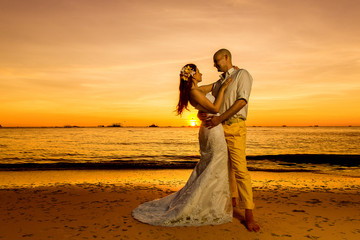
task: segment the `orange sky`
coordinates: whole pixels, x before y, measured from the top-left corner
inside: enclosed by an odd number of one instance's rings
[[[188,125],[191,115],[187,113],[181,118],[173,114],[178,96],[178,74],[183,65],[190,62],[196,63],[203,74],[203,83],[210,83],[217,80],[219,74],[213,66],[211,55],[220,48],[227,48],[232,52],[234,64],[249,71],[254,79],[249,108],[248,125],[276,126],[283,125],[360,125],[360,27],[360,0],[346,0],[291,1],[283,0],[207,0],[197,1],[97,0],[58,1],[52,0],[0,0],[0,125],[5,126],[52,126],[75,125],[87,126],[106,125],[119,122],[127,126],[145,126],[153,123],[163,126],[175,126]]]

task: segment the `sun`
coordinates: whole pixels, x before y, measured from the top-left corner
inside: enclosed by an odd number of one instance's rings
[[[189,126],[193,127],[197,127],[198,125],[198,121],[195,117],[191,117],[191,119],[189,121]]]

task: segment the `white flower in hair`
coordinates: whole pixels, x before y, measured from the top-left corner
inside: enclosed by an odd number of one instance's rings
[[[189,81],[188,80],[190,76],[194,76],[194,75],[196,72],[188,65],[186,66],[184,66],[181,71],[180,76],[181,79],[185,81]]]

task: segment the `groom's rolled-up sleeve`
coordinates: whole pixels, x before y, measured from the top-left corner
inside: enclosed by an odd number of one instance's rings
[[[252,81],[253,81],[251,76],[247,71],[243,69],[239,74],[240,75],[237,84],[237,100],[243,99],[244,100],[248,103],[252,86]]]

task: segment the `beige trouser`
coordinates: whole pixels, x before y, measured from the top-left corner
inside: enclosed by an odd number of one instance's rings
[[[251,182],[251,178],[248,171],[247,166],[245,150],[246,146],[246,128],[245,121],[239,120],[240,121],[230,124],[224,124],[223,127],[228,148],[229,156],[229,168],[230,188],[232,193],[232,197],[239,197],[239,204],[241,208],[250,209],[254,208],[253,196]]]

